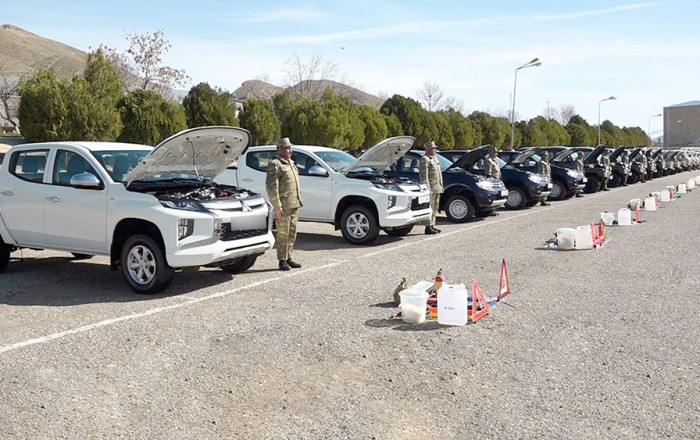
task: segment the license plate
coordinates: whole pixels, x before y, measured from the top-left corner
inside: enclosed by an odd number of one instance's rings
[[[508,193],[508,190],[506,189],[502,190],[501,189],[500,195],[503,197],[507,197]]]
[[[429,203],[430,199],[430,197],[428,196],[419,196],[418,199],[418,203],[421,204]]]

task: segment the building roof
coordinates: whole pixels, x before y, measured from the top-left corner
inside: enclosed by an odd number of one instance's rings
[[[700,106],[700,101],[694,100],[696,101],[690,101],[673,105],[667,106],[670,107],[679,107],[696,106]]]

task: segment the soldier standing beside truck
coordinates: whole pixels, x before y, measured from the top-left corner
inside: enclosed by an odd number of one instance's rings
[[[552,181],[551,172],[551,167],[548,161],[548,155],[547,151],[543,150],[538,150],[537,152],[541,159],[537,164],[537,172],[542,175],[546,177],[550,182]],[[541,206],[546,206],[551,205],[547,201],[546,197],[541,200]]]
[[[280,270],[287,271],[293,268],[300,268],[302,265],[292,260],[292,252],[296,237],[298,216],[298,210],[302,205],[300,193],[298,170],[291,158],[292,150],[292,145],[288,137],[277,140],[277,156],[268,164],[266,178],[266,189],[269,200],[274,210],[277,229],[276,233],[277,249],[277,254]]]
[[[436,218],[439,207],[440,196],[443,192],[443,186],[442,173],[439,161],[435,156],[437,149],[436,143],[432,141],[424,144],[425,153],[419,161],[419,175],[420,183],[427,185],[430,190],[430,206],[432,213],[429,225],[425,229],[425,234],[431,235],[432,234],[440,233],[441,231],[435,227]]]

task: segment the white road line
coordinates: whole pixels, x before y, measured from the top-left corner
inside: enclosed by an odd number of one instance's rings
[[[143,312],[130,314],[112,319],[105,320],[75,328],[31,339],[0,347],[0,354],[18,349],[59,339],[72,335],[86,332],[118,323],[154,315],[210,300],[225,297],[238,292],[270,283],[286,278],[300,276],[306,273],[340,265],[348,262],[344,260],[334,260],[336,262],[302,270],[296,270],[286,274],[260,281],[251,283],[232,289],[198,298],[193,298],[177,304],[150,309]]]
[[[186,301],[173,305],[155,308],[141,312],[101,321],[91,324],[31,339],[0,347],[0,354],[26,347],[51,341],[69,336],[86,332],[118,323],[158,314],[214,299],[225,297],[238,292],[291,277],[300,276],[306,273],[340,265],[345,263],[349,260],[339,260],[331,259],[331,263],[301,270],[294,270],[289,273],[261,281],[251,283],[232,289],[197,298],[185,297]],[[555,205],[545,208],[530,211],[492,221],[486,221],[453,231],[439,234],[409,243],[405,243],[355,257],[355,260],[374,256],[423,243],[428,240],[434,240],[446,237],[469,230],[497,224],[514,219],[539,213],[547,210],[554,209],[578,202],[574,199],[567,202],[559,202]],[[588,195],[587,199],[599,197],[605,194]]]

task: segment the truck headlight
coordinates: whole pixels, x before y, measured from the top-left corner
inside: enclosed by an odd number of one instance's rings
[[[545,180],[545,178],[540,175],[536,174],[532,174],[528,176],[528,179],[533,182],[538,184],[544,182]]]
[[[199,202],[191,200],[160,200],[161,205],[168,208],[182,210],[202,212],[206,212],[207,211]]]
[[[475,184],[480,188],[486,190],[491,190],[495,187],[494,186],[493,182],[486,180],[483,180],[479,181]]]
[[[400,192],[402,191],[401,187],[398,184],[394,183],[387,183],[373,182],[373,184],[376,188]]]
[[[193,231],[194,219],[178,219],[178,240],[182,240],[182,239],[192,235]]]

